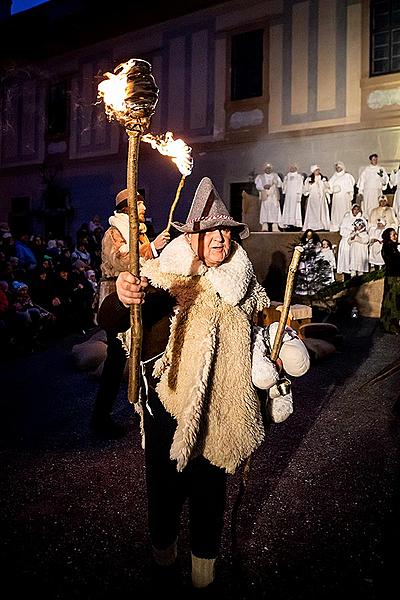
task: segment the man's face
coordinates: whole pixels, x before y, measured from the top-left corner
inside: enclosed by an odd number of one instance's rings
[[[138,218],[139,222],[144,223],[145,221],[146,206],[142,200],[138,200],[137,203]]]
[[[381,197],[383,198],[380,198],[379,202],[379,206],[383,207],[387,206],[387,201],[386,197]]]
[[[297,169],[294,165],[290,165],[289,168],[289,172],[293,173],[297,171]]]
[[[269,174],[272,173],[272,165],[267,165],[265,168],[265,173]]]
[[[313,172],[315,176],[319,176],[320,174],[320,170],[319,168],[317,169]]]
[[[351,210],[352,210],[352,214],[355,216],[359,213],[360,209],[357,205],[354,205]]]
[[[341,172],[343,170],[341,166],[340,165],[336,165],[335,170],[336,168],[336,172]]]
[[[371,157],[370,161],[372,165],[376,166],[378,162],[378,158],[376,155]]]
[[[231,246],[231,229],[216,228],[212,230],[201,233],[186,234],[186,237],[192,249],[202,262],[204,262],[207,267],[219,267],[229,255]]]
[[[396,231],[394,230],[390,232],[390,238],[393,242],[397,242],[398,236]]]

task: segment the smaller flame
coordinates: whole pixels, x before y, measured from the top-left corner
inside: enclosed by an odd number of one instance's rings
[[[123,64],[121,70],[116,74],[107,72],[103,75],[108,78],[104,80],[98,85],[98,97],[103,99],[105,106],[105,111],[110,120],[119,116],[125,112],[127,108],[125,100],[125,97],[127,85],[127,74],[130,70],[135,60],[131,59]]]
[[[186,176],[191,174],[193,166],[193,159],[191,155],[192,148],[187,145],[182,139],[178,139],[174,140],[172,132],[166,132],[164,136],[154,136],[151,134],[147,134],[142,137],[142,141],[151,144],[152,148],[158,150],[163,155],[171,157],[172,161],[176,164],[181,174]]]

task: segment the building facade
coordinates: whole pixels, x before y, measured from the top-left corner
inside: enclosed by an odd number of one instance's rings
[[[311,164],[319,164],[323,173],[332,175],[335,161],[341,160],[357,180],[360,169],[368,164],[368,154],[378,152],[382,166],[390,170],[400,165],[400,9],[398,0],[234,0],[220,3],[209,2],[207,7],[135,29],[110,37],[35,60],[2,61],[0,168],[0,220],[37,233],[73,234],[82,223],[99,213],[104,222],[114,208],[114,196],[126,184],[127,134],[121,126],[106,119],[103,103],[97,99],[97,87],[104,73],[133,57],[149,60],[160,92],[158,105],[149,130],[156,135],[170,130],[193,148],[194,169],[187,178],[174,218],[185,219],[195,188],[203,176],[210,176],[235,216],[241,216],[241,189],[251,190],[254,177],[268,160],[283,175],[292,161],[297,163],[300,172],[308,173]],[[139,157],[139,188],[143,191],[155,231],[160,231],[165,224],[181,176],[172,162],[142,142]],[[40,10],[52,11],[51,2]]]

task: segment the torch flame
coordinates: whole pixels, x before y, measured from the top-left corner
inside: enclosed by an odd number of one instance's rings
[[[127,85],[127,74],[130,70],[133,64],[135,59],[131,59],[123,64],[120,71],[116,74],[107,72],[103,75],[108,78],[102,81],[98,86],[98,98],[103,99],[105,106],[105,111],[110,121],[114,118],[117,119],[124,114],[127,108],[125,100],[125,97]]]
[[[193,167],[193,159],[191,155],[192,148],[187,145],[182,139],[178,139],[174,140],[172,132],[166,132],[164,136],[154,136],[151,134],[147,134],[142,137],[142,141],[151,144],[152,148],[158,150],[163,155],[169,156],[176,165],[183,176],[190,175]]]

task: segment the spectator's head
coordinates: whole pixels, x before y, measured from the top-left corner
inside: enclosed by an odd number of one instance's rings
[[[79,259],[75,261],[72,266],[73,270],[78,271],[76,272],[82,273],[86,271],[86,268],[87,266],[85,262]]]
[[[329,239],[325,238],[321,240],[321,245],[323,249],[332,249],[332,243]]]
[[[371,164],[375,166],[378,162],[378,154],[374,153],[370,155],[369,154],[369,159]]]
[[[384,244],[397,244],[398,238],[397,231],[393,228],[389,227],[382,232],[382,240]]]
[[[273,165],[270,163],[268,162],[264,164],[264,169],[265,173],[269,174],[272,173],[273,169]]]

